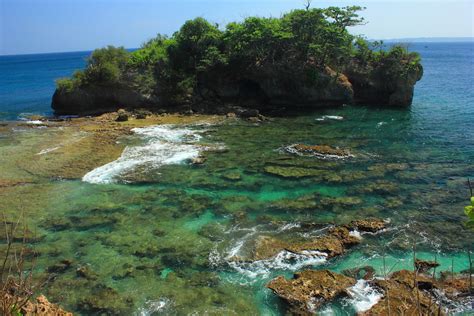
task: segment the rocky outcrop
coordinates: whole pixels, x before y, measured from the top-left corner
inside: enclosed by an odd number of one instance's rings
[[[356,284],[356,279],[364,278],[367,284],[379,294],[378,301],[373,302],[373,305],[358,313],[359,316],[418,315],[445,315],[446,308],[439,304],[451,303],[442,300],[460,301],[469,294],[468,276],[460,275],[446,279],[435,279],[430,276],[421,274],[406,270],[397,271],[385,278],[374,278],[374,270],[371,266],[346,270],[343,275],[326,270],[309,270],[294,274],[293,279],[286,279],[282,276],[277,277],[266,285],[287,304],[288,310],[292,315],[314,315],[322,305],[335,299],[343,297],[351,297],[352,292],[350,287]]]
[[[411,105],[413,99],[415,83],[423,77],[423,68],[419,65],[402,74],[396,72],[397,65],[392,65],[393,69],[388,68],[384,69],[384,65],[375,69],[369,66],[363,67],[352,65],[347,72],[347,76],[353,87],[354,93],[353,103],[366,105],[371,104],[382,106],[406,106]]]
[[[56,115],[95,115],[115,111],[123,107],[130,109],[139,108],[155,107],[160,105],[159,99],[148,95],[143,94],[133,88],[125,86],[104,86],[99,85],[95,86],[88,86],[77,88],[71,91],[61,90],[56,90],[52,98],[52,107]]]
[[[349,228],[356,229],[363,232],[369,232],[374,233],[382,230],[386,228],[386,222],[383,220],[373,218],[375,219],[358,220],[352,221],[348,226]]]
[[[56,115],[88,115],[114,111],[120,108],[134,109],[145,108],[156,110],[165,108],[169,111],[180,111],[185,107],[194,113],[212,113],[225,114],[233,111],[233,107],[271,112],[292,111],[301,108],[310,108],[336,106],[347,104],[406,106],[411,105],[415,83],[422,77],[422,69],[412,71],[401,79],[393,80],[374,75],[368,70],[349,70],[345,73],[339,73],[328,67],[312,69],[317,80],[308,80],[307,71],[292,69],[280,69],[270,66],[263,66],[256,71],[237,73],[215,72],[200,76],[193,93],[183,97],[181,104],[171,104],[161,97],[158,86],[152,94],[142,92],[136,87],[126,82],[117,86],[91,85],[77,87],[70,91],[64,90],[56,90],[52,99],[52,107]]]
[[[311,240],[296,242],[290,242],[269,236],[260,236],[256,239],[254,249],[251,256],[248,260],[252,261],[268,259],[276,255],[280,252],[285,250],[292,253],[304,255],[310,252],[315,252],[320,253],[330,258],[343,254],[347,248],[360,243],[361,239],[350,233],[349,227],[357,227],[352,223],[346,226],[336,226],[329,229],[327,233]],[[365,222],[366,227],[371,227],[371,229],[382,229],[386,226],[382,226],[380,220],[373,220],[372,226],[370,219]]]
[[[383,298],[369,310],[361,314],[362,316],[397,315],[438,315],[439,307],[432,296],[424,290],[429,290],[437,287],[436,282],[431,278],[420,275],[415,276],[414,272],[406,270],[402,270],[393,273],[388,279],[376,279],[372,281],[372,285],[384,292]]]
[[[430,261],[418,259],[416,259],[415,262],[415,266],[418,272],[421,273],[425,273],[429,271],[429,270],[437,267],[441,265],[440,264],[434,261]]]
[[[347,288],[355,284],[356,280],[352,278],[326,270],[313,271],[312,269],[294,274],[293,279],[285,279],[282,275],[268,283],[267,286],[271,290],[288,304],[290,312],[295,315],[314,315],[315,312],[321,305],[338,297],[345,296],[349,296]]]

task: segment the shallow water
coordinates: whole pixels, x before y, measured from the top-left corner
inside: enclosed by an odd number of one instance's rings
[[[1,178],[30,179],[32,184],[0,188],[0,196],[5,212],[13,217],[21,211],[27,213],[38,238],[32,245],[39,254],[36,268],[39,277],[50,267],[64,259],[72,259],[73,265],[53,278],[42,291],[48,298],[79,314],[109,313],[145,315],[201,314],[220,315],[282,315],[285,309],[265,285],[271,278],[308,268],[328,268],[338,272],[360,266],[373,265],[380,276],[384,274],[383,261],[391,270],[412,269],[414,243],[418,258],[439,260],[442,270],[462,271],[468,268],[467,250],[473,250],[474,233],[464,227],[463,207],[469,199],[466,178],[474,176],[474,131],[468,127],[474,116],[474,92],[472,88],[472,44],[457,44],[453,47],[430,43],[428,47],[420,46],[426,75],[417,86],[414,104],[410,109],[382,109],[348,106],[273,120],[259,124],[232,120],[210,126],[197,124],[137,129],[134,134],[120,141],[127,147],[120,158],[107,167],[90,170],[84,179],[60,179],[31,171],[39,169],[22,164],[22,158],[38,155],[44,160],[64,154],[57,147],[67,141],[76,141],[84,136],[53,128],[5,128],[0,131]],[[249,263],[235,262],[232,257],[248,255],[256,238],[260,236],[274,236],[289,240],[307,239],[321,234],[331,225],[368,217],[377,217],[390,220],[389,229],[377,234],[362,234],[362,242],[342,256],[329,259],[319,253],[307,253],[303,257],[281,252],[276,258]],[[354,157],[342,160],[325,160],[289,154],[283,147],[296,143],[332,145],[349,150]],[[354,291],[362,296],[351,301],[341,300],[324,307],[325,314],[352,315],[377,299],[378,295],[359,282]],[[188,159],[203,154],[208,160],[202,165],[190,165]],[[78,275],[76,269],[85,266],[89,272],[87,279]]]

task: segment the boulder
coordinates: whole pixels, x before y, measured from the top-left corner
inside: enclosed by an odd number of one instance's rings
[[[119,122],[124,122],[128,121],[129,117],[128,113],[125,110],[121,109],[117,112],[117,116],[116,121]]]
[[[308,270],[293,274],[293,279],[286,279],[282,276],[277,277],[266,285],[287,304],[291,313],[297,315],[313,315],[320,306],[338,297],[349,296],[347,288],[354,285],[357,280],[328,270]]]

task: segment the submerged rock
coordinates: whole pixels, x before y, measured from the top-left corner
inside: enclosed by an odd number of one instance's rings
[[[283,148],[289,153],[295,154],[303,156],[312,156],[323,159],[342,159],[351,158],[355,156],[347,150],[329,146],[327,145],[310,145],[298,144],[294,144]]]
[[[285,279],[282,275],[274,279],[266,285],[271,290],[288,304],[291,313],[298,315],[313,315],[318,308],[323,304],[341,296],[350,296],[346,289],[355,284],[356,280],[352,278],[326,270],[315,271],[313,270],[308,270],[294,274],[293,279]]]
[[[362,267],[350,269],[347,269],[341,272],[345,275],[351,277],[355,279],[372,280],[375,276],[375,269],[371,266],[366,266]]]
[[[110,287],[101,284],[97,284],[94,288],[91,289],[91,294],[79,302],[77,308],[88,314],[109,315],[125,315],[129,309],[133,305],[133,301],[127,297],[125,298],[119,295],[117,291]]]
[[[99,277],[98,276],[90,267],[86,265],[87,266],[81,266],[76,269],[76,273],[77,277],[84,278],[88,280],[95,280]]]
[[[235,181],[241,180],[242,177],[240,173],[236,171],[230,171],[232,172],[227,172],[222,175],[223,178],[228,180]]]
[[[312,177],[316,177],[323,176],[327,171],[323,170],[303,168],[299,167],[272,166],[267,166],[263,169],[266,173],[279,176],[285,178],[297,178]]]
[[[69,269],[72,264],[72,261],[67,259],[63,259],[65,260],[62,260],[58,263],[51,266],[47,268],[47,271],[50,273],[63,273],[67,270]]]

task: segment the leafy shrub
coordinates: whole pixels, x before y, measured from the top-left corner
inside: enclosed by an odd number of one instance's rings
[[[88,59],[85,74],[85,78],[88,83],[95,83],[109,85],[116,84],[120,81],[122,74],[126,67],[131,54],[122,47],[117,48],[112,46],[109,46],[105,48],[95,50]]]
[[[70,92],[74,90],[75,86],[74,79],[70,78],[60,78],[56,80],[56,86],[58,90],[63,91]]]

